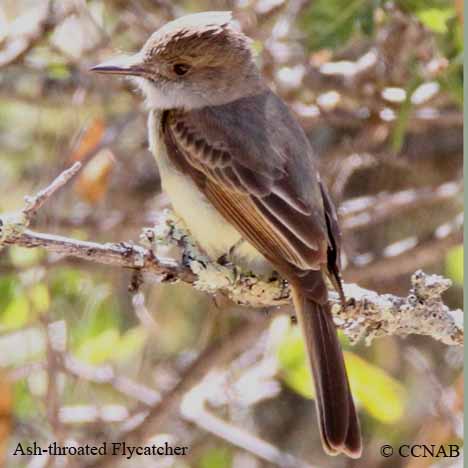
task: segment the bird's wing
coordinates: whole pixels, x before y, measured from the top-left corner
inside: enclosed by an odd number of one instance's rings
[[[238,229],[241,234],[267,258],[278,266],[290,266],[303,270],[318,269],[327,264],[327,250],[331,244],[328,235],[323,200],[311,148],[302,130],[291,115],[285,104],[271,92],[267,91],[263,94],[245,98],[222,106],[208,107],[187,112],[167,111],[163,118],[163,131],[169,157],[179,170],[191,176],[202,192],[224,217]]]

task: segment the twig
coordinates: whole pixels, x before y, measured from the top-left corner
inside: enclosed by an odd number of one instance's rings
[[[54,12],[54,8],[53,1],[49,1],[44,7],[38,20],[36,25],[28,31],[22,35],[14,36],[7,38],[6,45],[0,51],[0,68],[19,62],[32,49],[52,30],[75,11],[74,5],[65,7],[59,12]]]
[[[382,193],[375,196],[348,200],[340,205],[339,210],[341,217],[341,225],[344,231],[349,231],[369,227],[379,223],[393,216],[399,215],[413,208],[448,201],[461,194],[462,186],[460,182],[448,182],[436,187],[427,187],[401,191],[394,193]]]
[[[33,197],[25,197],[26,205],[23,211],[26,217],[30,220],[36,213],[48,200],[54,193],[72,179],[75,174],[81,169],[82,164],[79,162],[75,162],[71,167],[64,171],[48,186]]]
[[[126,377],[121,376],[109,365],[104,365],[99,367],[91,366],[79,360],[68,354],[64,356],[61,367],[64,372],[76,378],[100,384],[106,384],[110,385],[116,390],[122,394],[150,407],[161,402],[161,395],[156,391],[146,386],[132,380]]]
[[[60,322],[52,323],[48,323],[45,317],[42,320],[46,333],[46,355],[47,389],[45,397],[46,412],[48,421],[51,429],[53,439],[60,444],[63,442],[63,427],[61,423],[59,415],[60,411],[60,388],[58,384],[58,378],[59,364],[62,350],[61,346],[57,346],[55,329]],[[44,466],[46,468],[53,466],[53,458],[48,458]]]
[[[364,338],[368,344],[375,338],[388,335],[406,336],[412,334],[427,335],[448,345],[462,345],[464,340],[463,325],[463,312],[459,310],[450,310],[443,302],[440,295],[451,286],[451,281],[437,275],[427,275],[420,270],[412,274],[411,281],[412,286],[407,297],[403,298],[388,294],[381,294],[352,285],[346,284],[344,288],[346,297],[352,298],[343,312],[336,304],[333,308],[335,323],[342,328],[353,344]]]
[[[39,208],[42,207],[55,192],[64,185],[78,172],[81,167],[81,163],[77,162],[68,169],[64,171],[48,186],[33,197],[25,197],[25,206],[22,211],[6,214],[0,218],[0,251],[3,245],[10,243],[14,243],[19,240]]]
[[[251,453],[258,458],[283,468],[312,468],[311,465],[288,453],[283,452],[275,446],[251,434],[246,431],[227,422],[216,416],[206,409],[204,403],[205,397],[203,385],[198,386],[200,387],[192,390],[185,398],[181,408],[182,415],[192,423],[210,433],[228,442],[233,445]]]
[[[423,239],[412,238],[406,239],[389,246],[381,252],[379,257],[372,256],[367,264],[360,266],[356,265],[356,259],[352,259],[351,264],[345,271],[345,277],[350,278],[358,283],[371,280],[376,278],[380,281],[393,278],[397,276],[412,273],[417,268],[425,266],[432,265],[445,256],[449,249],[462,243],[463,239],[463,220],[462,216],[457,216],[452,222],[438,227],[432,234]],[[443,235],[440,234],[441,230]]]

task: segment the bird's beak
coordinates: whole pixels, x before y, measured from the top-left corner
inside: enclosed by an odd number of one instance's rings
[[[141,76],[145,72],[145,68],[143,66],[143,62],[139,54],[137,54],[130,56],[119,56],[107,61],[97,65],[91,68],[90,70],[98,73],[107,74],[121,75],[132,76]]]

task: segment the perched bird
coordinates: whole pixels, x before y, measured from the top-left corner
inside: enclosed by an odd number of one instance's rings
[[[261,276],[277,271],[288,281],[292,289],[295,311],[304,336],[314,380],[319,425],[324,449],[331,455],[342,453],[354,458],[359,457],[362,449],[359,423],[349,385],[342,353],[331,314],[325,277],[329,278],[343,298],[340,275],[340,235],[335,208],[317,171],[316,158],[304,132],[281,99],[272,92],[263,80],[253,58],[249,39],[235,28],[230,12],[207,12],[181,17],[156,30],[137,54],[114,59],[91,68],[99,73],[131,76],[144,93],[149,109],[148,127],[150,147],[158,163],[163,188],[169,196],[175,212],[183,219],[194,238],[210,257],[216,259],[229,252],[233,262]]]

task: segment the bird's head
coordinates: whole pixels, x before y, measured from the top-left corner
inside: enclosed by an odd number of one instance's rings
[[[192,109],[210,105],[217,105],[226,103],[247,95],[257,93],[263,86],[256,66],[253,60],[249,39],[234,27],[230,12],[206,12],[184,16],[168,23],[153,33],[139,52],[131,56],[120,56],[96,66],[90,69],[99,73],[131,76],[135,80],[144,93],[150,107],[159,109],[176,108]]]

